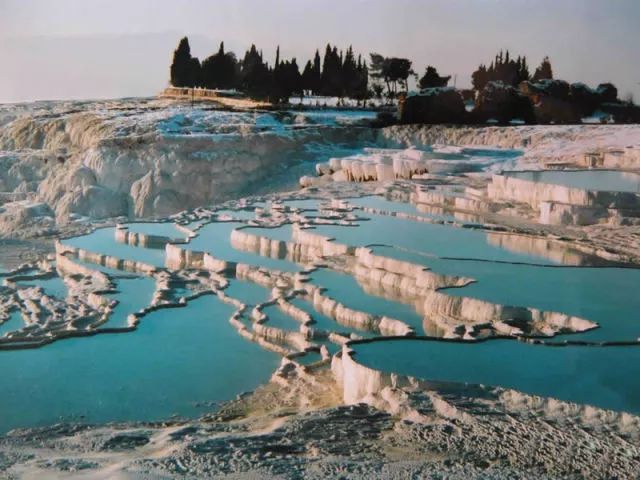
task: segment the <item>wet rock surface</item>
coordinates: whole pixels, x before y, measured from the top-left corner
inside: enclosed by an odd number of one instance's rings
[[[68,421],[51,427],[16,430],[0,437],[0,474],[9,478],[107,478],[111,476],[154,478],[214,477],[231,478],[633,478],[640,468],[640,424],[637,416],[486,386],[441,384],[369,369],[361,376],[357,365],[344,366],[350,343],[365,338],[427,336],[459,342],[522,338],[543,344],[561,333],[566,337],[607,327],[581,316],[466,297],[463,291],[478,279],[465,273],[445,274],[429,267],[429,261],[517,265],[546,268],[629,267],[640,258],[636,227],[617,225],[541,225],[535,209],[521,201],[488,198],[486,174],[495,158],[478,160],[471,148],[438,147],[425,154],[411,145],[441,142],[525,148],[524,161],[550,160],[566,138],[580,143],[557,153],[564,161],[582,159],[587,142],[612,136],[611,147],[637,136],[636,127],[596,128],[552,127],[492,128],[393,127],[377,132],[375,140],[397,148],[368,150],[373,163],[349,156],[321,163],[304,191],[260,196],[210,205],[243,189],[226,156],[242,143],[254,154],[284,155],[296,143],[344,140],[343,132],[302,130],[266,138],[261,134],[281,127],[231,116],[223,126],[194,116],[164,116],[163,106],[143,101],[129,123],[120,113],[104,116],[61,110],[52,118],[7,122],[0,138],[6,148],[60,150],[53,163],[36,164],[35,157],[12,169],[25,177],[19,184],[3,179],[11,194],[27,195],[16,214],[16,200],[8,197],[0,217],[9,231],[28,224],[51,236],[91,231],[92,223],[74,222],[81,216],[167,215],[191,206],[204,205],[178,213],[156,228],[181,232],[157,234],[154,224],[118,226],[96,249],[61,238],[52,244],[15,243],[12,251],[31,260],[1,273],[0,329],[18,312],[25,324],[0,336],[2,348],[32,348],[73,337],[103,334],[133,335],[149,313],[168,308],[179,310],[204,295],[213,295],[233,308],[228,323],[239,336],[281,356],[281,363],[267,384],[224,404],[197,400],[206,413],[198,420],[171,419],[157,423],[76,424]],[[125,316],[117,327],[108,327],[119,280],[136,278],[152,280],[150,303]],[[441,228],[450,233],[447,242],[430,244],[438,253],[404,243],[402,221],[415,233],[429,226],[424,245]],[[501,249],[497,259],[445,249],[459,237],[476,246],[467,231],[481,234],[483,248]],[[208,184],[202,173],[215,160],[222,168],[217,177],[224,184],[215,192],[187,183],[183,174]],[[216,151],[200,165],[197,153],[214,145],[195,136],[216,134]],[[356,284],[322,284],[322,270],[345,276]],[[265,290],[260,298],[232,289],[238,281]],[[254,181],[266,172],[252,164],[242,179]],[[153,165],[139,155],[155,156],[158,148],[167,155]],[[60,295],[32,283],[52,280]],[[585,342],[584,348],[615,348],[593,343]],[[498,155],[500,163],[523,159]],[[638,338],[614,338],[634,346]],[[368,231],[363,239],[345,232]],[[68,179],[71,188],[67,193],[59,186]],[[625,150],[624,163],[636,158]],[[119,112],[118,102],[104,107]],[[44,261],[39,253],[56,252]]]
[[[128,428],[125,433],[118,426],[86,429],[74,433],[51,430],[29,431],[0,442],[4,472],[11,478],[19,478],[19,472],[44,475],[62,471],[73,477],[74,473],[100,477],[107,472],[152,478],[181,478],[185,475],[194,477],[247,478],[370,478],[374,475],[400,479],[410,475],[426,478],[633,478],[640,463],[640,452],[637,447],[638,431],[583,416],[570,404],[555,404],[553,408],[577,413],[562,416],[553,413],[544,401],[499,389],[461,389],[440,386],[426,392],[449,405],[447,414],[433,409],[425,391],[411,392],[407,401],[421,412],[422,420],[395,417],[365,404],[325,408],[278,419],[284,395],[266,416],[250,414],[254,404],[266,400],[260,390],[234,408],[243,410],[243,418],[227,423],[198,423],[174,426],[147,426],[142,429]],[[106,442],[125,439],[136,439],[118,452],[98,448]],[[57,453],[57,460],[42,459],[53,450]]]

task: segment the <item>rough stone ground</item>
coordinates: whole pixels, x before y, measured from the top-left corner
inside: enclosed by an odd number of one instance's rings
[[[16,431],[0,438],[0,478],[160,478],[366,478],[499,479],[580,478],[625,479],[640,478],[640,430],[637,417],[536,397],[504,389],[466,386],[435,385],[425,390],[395,392],[415,415],[395,416],[366,404],[343,406],[339,389],[327,368],[314,375],[301,375],[287,379],[285,386],[274,381],[197,421],[94,426],[66,425]],[[596,250],[601,248],[640,262],[640,228],[599,225],[584,228],[540,226],[533,221],[533,215],[517,206],[507,206],[498,214],[482,214],[487,221],[521,232],[559,237],[570,243],[580,242]],[[51,252],[51,244],[47,240],[7,241],[0,244],[0,267],[9,268]],[[334,186],[337,194],[357,188],[352,185]],[[523,146],[521,135],[514,129],[513,146]],[[482,179],[457,180],[479,185]],[[449,132],[442,133],[442,141],[451,140]],[[553,152],[557,142],[549,142],[549,151]],[[519,217],[508,216],[509,208]],[[378,187],[368,184],[369,192]]]
[[[22,240],[0,239],[0,269],[11,270],[25,263],[30,263],[43,258],[46,255],[54,253],[54,246],[53,241],[45,240]]]
[[[60,425],[44,429],[17,431],[0,440],[0,473],[5,478],[280,478],[285,479],[320,478],[345,478],[516,479],[573,478],[634,479],[640,470],[639,430],[635,421],[626,422],[613,413],[521,394],[503,389],[435,384],[429,390],[406,392],[406,402],[419,412],[423,420],[415,421],[393,416],[365,404],[341,406],[337,388],[327,370],[309,379],[305,377],[291,379],[285,389],[270,383],[249,395],[225,405],[215,414],[196,422],[92,427]]]
[[[344,406],[340,389],[327,368],[310,375],[300,371],[292,377],[274,376],[274,381],[243,397],[226,404],[200,420],[183,422],[174,420],[156,424],[88,426],[62,425],[13,432],[0,439],[0,478],[284,478],[431,478],[435,479],[588,478],[636,478],[640,469],[640,423],[636,417],[527,395],[498,388],[434,384],[427,389],[391,393],[402,399],[405,414],[395,416],[366,404]],[[572,241],[593,238],[611,249],[617,239],[633,234],[629,228],[591,227],[587,229],[539,226],[528,219],[525,211],[519,219],[489,213],[487,220],[521,232],[552,234]],[[9,256],[23,255],[25,259],[46,251],[48,242],[10,242]],[[373,192],[381,186],[347,184],[330,186],[327,194],[338,195],[366,191]],[[638,244],[625,246],[637,255]]]

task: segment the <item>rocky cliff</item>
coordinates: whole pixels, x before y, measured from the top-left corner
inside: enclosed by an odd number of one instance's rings
[[[281,188],[295,184],[297,173],[287,170],[306,161],[321,158],[336,145],[342,148],[372,142],[373,130],[352,125],[341,127],[339,116],[317,119],[309,116],[280,113],[251,113],[220,111],[160,101],[132,100],[119,102],[95,102],[84,105],[80,102],[27,104],[0,113],[0,190],[3,210],[0,214],[0,234],[9,234],[26,228],[35,235],[53,232],[57,226],[82,218],[145,217],[166,216],[188,208],[205,205],[258,190]]]

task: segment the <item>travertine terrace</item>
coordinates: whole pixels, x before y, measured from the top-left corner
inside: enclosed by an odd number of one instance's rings
[[[636,274],[640,251],[632,208],[617,208],[616,198],[571,192],[561,199],[561,188],[516,184],[500,172],[524,168],[637,168],[631,139],[637,139],[636,127],[421,128],[408,126],[373,130],[353,123],[320,127],[288,113],[285,119],[305,128],[262,127],[242,117],[229,138],[222,130],[187,139],[205,124],[183,119],[178,127],[160,113],[149,124],[165,128],[148,141],[147,126],[130,124],[126,133],[104,118],[90,120],[97,130],[112,129],[95,142],[72,127],[89,119],[66,112],[53,123],[5,118],[2,139],[17,147],[11,161],[13,172],[31,164],[34,177],[6,187],[3,221],[8,233],[37,217],[44,230],[25,232],[27,237],[50,236],[55,244],[48,256],[2,272],[0,348],[8,354],[47,348],[101,336],[136,336],[160,312],[170,308],[176,319],[195,314],[230,327],[236,336],[276,355],[280,365],[262,385],[232,401],[214,405],[198,419],[191,415],[133,423],[123,420],[87,427],[83,421],[66,421],[54,427],[25,426],[0,438],[0,471],[9,476],[61,476],[178,478],[185,475],[289,475],[312,478],[343,474],[347,477],[444,475],[452,478],[633,477],[640,467],[638,411],[627,381],[614,371],[608,381],[619,395],[595,394],[585,402],[577,384],[543,396],[536,381],[520,389],[497,384],[477,385],[453,374],[445,380],[401,374],[402,350],[390,362],[374,368],[367,363],[366,348],[412,342],[431,356],[429,344],[464,349],[500,345],[529,347],[544,358],[547,352],[567,352],[584,362],[584,381],[597,382],[594,366],[603,358],[621,358],[632,376],[640,331],[628,314],[636,299],[593,298],[594,310],[577,311],[563,295],[536,292],[534,286],[587,277],[595,293],[599,273],[612,277],[599,287],[607,292]],[[302,190],[236,199],[249,179],[263,179],[281,153],[326,136],[359,150],[323,154],[315,170],[300,168]],[[221,167],[199,187],[165,175],[180,170],[191,155],[205,166]],[[585,207],[595,198],[607,215],[585,218],[564,214],[558,222],[544,212],[548,203]],[[118,306],[129,303],[126,280],[144,279],[153,286],[148,303],[123,315]],[[246,179],[231,170],[225,158],[241,142],[250,142]],[[205,296],[229,306],[230,316],[191,310]],[[125,175],[119,166],[125,157],[139,166],[140,179]],[[67,149],[55,168],[41,159],[57,148]],[[70,191],[54,193],[56,183],[70,174],[76,181]],[[71,194],[87,201],[88,210],[69,209]],[[563,152],[545,136],[545,128],[562,138]],[[220,156],[204,158],[200,154],[214,144]],[[504,274],[523,282],[522,286],[502,284]],[[117,195],[127,208],[100,199]],[[223,348],[211,337],[210,349]],[[610,323],[608,311],[620,311]]]

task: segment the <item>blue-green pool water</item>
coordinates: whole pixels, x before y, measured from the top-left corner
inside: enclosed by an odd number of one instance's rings
[[[349,203],[355,206],[377,209],[382,211],[389,212],[404,213],[418,217],[422,217],[445,221],[455,221],[455,217],[451,215],[441,215],[431,214],[419,211],[415,204],[393,201],[392,201],[380,196],[365,196],[367,197],[353,198],[348,199]]]
[[[126,224],[126,226],[130,232],[140,233],[150,235],[162,236],[174,239],[178,239],[187,237],[187,234],[181,230],[177,228],[175,224],[171,222],[138,222]]]
[[[480,230],[417,222],[396,217],[384,216],[373,216],[370,220],[360,222],[358,227],[342,226],[333,225],[316,227],[314,231],[319,234],[335,238],[337,242],[357,246],[362,246],[372,244],[384,244],[442,257],[469,258],[498,261],[550,263],[550,261],[532,253],[517,253],[487,242],[486,233]]]
[[[243,303],[248,306],[254,306],[259,303],[263,303],[270,299],[271,294],[270,290],[257,284],[252,282],[233,279],[229,281],[229,286],[223,290],[225,294]]]
[[[0,326],[0,338],[9,333],[23,328],[25,324],[20,311],[16,310],[11,312],[9,318],[4,322]]]
[[[576,339],[596,341],[628,341],[640,338],[640,296],[631,294],[630,289],[634,285],[640,285],[640,269],[605,267],[577,267],[554,265],[513,264],[470,260],[451,260],[429,257],[386,247],[374,247],[375,253],[423,265],[438,273],[468,277],[477,281],[463,288],[444,289],[448,295],[471,297],[499,304],[532,307],[543,310],[562,312],[597,322],[602,327],[585,333],[566,335],[566,339]]]
[[[539,183],[547,183],[561,185],[568,187],[598,191],[606,191],[629,192],[640,193],[640,175],[631,172],[627,172],[603,170],[583,170],[575,171],[546,170],[542,171],[504,172],[508,176]]]
[[[376,315],[383,315],[400,320],[413,327],[418,332],[422,332],[422,317],[413,307],[409,305],[366,293],[356,279],[348,275],[324,268],[315,271],[310,274],[311,283],[326,288],[325,294],[350,308]]]
[[[286,242],[290,242],[292,239],[292,227],[290,224],[286,224],[279,227],[272,228],[256,227],[251,227],[243,228],[242,231],[249,234],[266,237],[274,240],[278,240]]]
[[[0,433],[18,427],[50,425],[62,420],[78,420],[91,423],[134,420],[160,420],[175,414],[183,416],[196,416],[206,411],[197,406],[198,402],[216,402],[231,399],[241,392],[252,389],[268,379],[279,363],[279,357],[240,337],[228,322],[234,307],[222,303],[216,296],[208,295],[193,301],[185,308],[159,310],[144,318],[134,333],[106,334],[60,341],[35,350],[0,351]],[[124,302],[118,307],[128,311],[134,311],[138,307]]]
[[[268,315],[268,320],[264,324],[264,325],[281,329],[287,331],[299,331],[302,324],[281,310],[277,304],[265,307],[262,312]]]
[[[452,342],[398,339],[354,345],[356,362],[375,369],[430,380],[489,385],[515,389],[527,393],[609,409],[640,413],[640,386],[636,380],[640,374],[640,347],[552,347],[527,344],[513,340],[491,340],[475,344]]]
[[[68,290],[64,280],[60,277],[56,276],[51,278],[30,280],[17,282],[20,286],[36,286],[41,287],[46,295],[53,296],[63,301],[67,295]]]
[[[103,324],[100,328],[119,328],[128,326],[128,315],[144,308],[150,305],[156,287],[156,283],[154,279],[147,277],[138,277],[134,278],[120,278],[115,281],[115,286],[118,293],[108,294],[107,296],[120,302],[112,312],[107,322]]]
[[[262,256],[254,253],[238,250],[232,247],[230,239],[231,232],[243,224],[236,222],[214,222],[206,225],[198,232],[198,236],[192,239],[190,243],[184,247],[196,251],[208,252],[216,258],[228,261],[250,264],[274,269],[284,271],[299,271],[302,267],[296,264],[283,259],[279,259]]]
[[[312,316],[314,323],[309,327],[327,332],[334,332],[347,335],[354,333],[361,336],[367,336],[366,334],[371,332],[364,331],[360,329],[344,326],[338,323],[333,319],[316,311],[310,303],[300,298],[295,298],[288,301]]]
[[[228,215],[234,219],[243,220],[251,220],[255,218],[256,214],[254,209],[244,210],[245,209],[235,210],[226,209],[222,210],[215,211],[218,216]]]
[[[138,247],[116,242],[115,237],[115,227],[100,228],[89,234],[62,240],[63,244],[82,249],[95,253],[105,254],[125,260],[132,260],[149,264],[158,267],[163,267],[165,262],[165,253],[164,249],[154,249]]]

